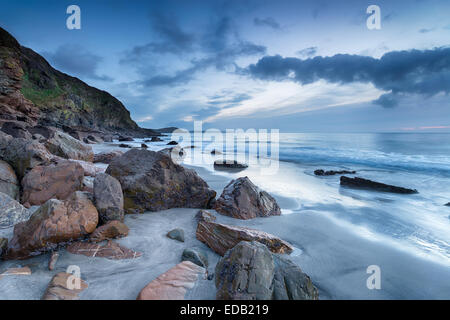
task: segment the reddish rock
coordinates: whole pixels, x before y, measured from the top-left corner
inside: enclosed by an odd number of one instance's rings
[[[31,275],[32,273],[30,268],[26,266],[27,267],[14,268],[10,268],[1,274],[0,275],[0,279],[5,276],[9,276],[24,275]]]
[[[241,241],[256,241],[262,243],[268,247],[271,252],[278,253],[285,253],[289,254],[293,251],[293,247],[287,242],[273,235],[260,231],[248,228],[233,226],[217,223],[210,221],[199,221],[196,233],[197,239],[208,245],[211,249],[220,255],[223,256],[227,250],[231,249]]]
[[[51,272],[56,266],[56,264],[59,257],[59,252],[57,251],[53,251],[51,254],[48,265],[48,268]]]
[[[90,237],[90,241],[95,242],[100,242],[106,240],[125,237],[129,234],[129,228],[123,223],[117,220],[113,220],[106,223],[106,224],[99,227],[92,233]]]
[[[77,191],[70,196],[67,200],[63,201],[51,199],[44,204],[32,215],[28,221],[22,222],[15,225],[13,237],[9,243],[5,259],[24,259],[56,248],[58,245],[82,238],[94,231],[98,223],[98,212],[93,204],[84,193]]]
[[[75,191],[82,190],[83,186],[82,183],[84,175],[84,171],[80,164],[70,161],[64,160],[45,166],[38,166],[32,169],[22,180],[23,193],[22,198],[22,203],[30,205],[39,205],[53,198],[64,200]]]
[[[270,194],[260,189],[250,181],[249,177],[242,177],[231,181],[224,189],[222,195],[215,201],[215,209],[218,213],[240,219],[250,219],[258,217],[264,217],[282,214],[281,210],[276,201]]]
[[[76,242],[71,244],[67,247],[67,251],[73,254],[77,254],[84,255],[90,257],[99,257],[116,260],[125,259],[133,259],[142,256],[142,253],[136,252],[132,250],[122,246],[113,241],[109,241],[104,245],[88,242]]]
[[[206,277],[206,269],[195,264],[189,261],[183,261],[163,274],[159,276],[142,289],[137,298],[137,300],[184,300],[189,292],[191,290],[196,287],[197,283]]]
[[[41,300],[79,300],[79,293],[88,288],[88,284],[80,278],[75,278],[76,276],[66,272],[62,272],[55,275],[50,282]]]
[[[112,151],[110,152],[104,152],[97,154],[94,155],[94,163],[99,163],[97,162],[109,164],[113,159],[124,154],[123,153],[122,151]]]

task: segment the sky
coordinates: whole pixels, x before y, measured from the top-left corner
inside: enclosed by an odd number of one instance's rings
[[[16,37],[21,44],[34,50],[43,56],[57,69],[81,79],[90,85],[107,91],[116,97],[130,110],[132,118],[142,127],[157,128],[172,126],[191,129],[193,121],[203,121],[203,128],[278,129],[283,132],[450,132],[450,0],[304,0],[235,0],[171,0],[159,1],[71,0],[9,1],[1,0],[0,25]],[[81,29],[69,30],[66,26],[68,5],[78,5],[81,10]],[[372,14],[366,12],[370,4],[380,7],[380,29],[368,29],[366,21]]]

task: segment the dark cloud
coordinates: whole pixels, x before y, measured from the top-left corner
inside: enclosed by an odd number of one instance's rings
[[[398,98],[395,94],[389,93],[381,95],[377,100],[374,100],[373,102],[374,104],[379,105],[385,108],[392,108],[398,105]]]
[[[254,24],[257,26],[266,26],[276,30],[280,29],[281,27],[280,25],[274,18],[270,17],[263,18],[263,19],[257,17],[255,18],[254,19]]]
[[[314,56],[315,55],[316,55],[318,48],[316,47],[310,47],[303,49],[296,52],[299,56],[309,58]]]
[[[113,81],[110,77],[103,75],[97,75],[97,69],[103,58],[90,52],[81,46],[76,44],[67,44],[59,47],[53,52],[42,52],[42,55],[55,67],[60,70],[69,74],[76,75],[80,77],[105,81]]]
[[[384,54],[380,59],[365,56],[341,54],[330,57],[324,57],[318,56],[311,59],[302,60],[297,58],[284,58],[278,55],[264,57],[241,72],[248,74],[255,78],[267,80],[283,81],[288,80],[303,84],[307,84],[322,80],[334,83],[346,84],[356,82],[371,83],[380,90],[390,92],[394,95],[408,94],[420,94],[426,96],[430,96],[440,93],[450,93],[450,47],[443,47],[430,50],[395,51]],[[376,104],[391,107],[395,105],[394,96],[386,96],[379,99]]]

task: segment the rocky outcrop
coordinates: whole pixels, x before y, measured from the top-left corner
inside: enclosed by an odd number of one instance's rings
[[[55,275],[50,282],[41,300],[78,300],[81,292],[88,288],[88,284],[83,280],[79,278],[75,278],[75,275],[69,274],[71,273],[62,272]]]
[[[84,171],[80,164],[71,161],[64,160],[58,161],[45,166],[36,166],[23,178],[22,183],[23,192],[22,197],[22,201],[26,206],[42,204],[48,200],[53,198],[63,200],[70,196],[75,191],[82,190],[82,184],[84,175]]]
[[[24,259],[54,249],[59,245],[84,237],[94,231],[98,223],[98,213],[94,205],[84,193],[77,191],[70,196],[67,200],[63,201],[51,199],[44,204],[32,215],[28,221],[15,224],[13,237],[8,246],[7,259]]]
[[[198,286],[198,282],[206,278],[206,270],[203,268],[189,261],[183,261],[155,279],[142,289],[137,298],[137,300],[182,300],[187,299],[189,295],[189,291],[194,290]]]
[[[334,175],[351,174],[356,174],[356,171],[340,170],[336,171],[332,170],[326,171],[322,169],[318,169],[314,171],[314,174],[318,176],[329,176]]]
[[[281,210],[276,201],[270,194],[260,189],[250,181],[249,177],[242,177],[235,180],[232,180],[224,189],[220,197],[216,200],[214,208],[218,213],[235,218],[242,219],[250,219],[258,217],[264,217],[282,214]]]
[[[94,257],[105,258],[113,260],[134,259],[142,256],[142,253],[134,251],[118,244],[112,241],[108,241],[105,245],[89,242],[75,242],[71,244],[66,248],[69,253],[83,255],[90,257]]]
[[[47,140],[45,144],[46,148],[53,154],[67,159],[81,160],[91,162],[94,160],[94,154],[91,147],[70,136],[70,135],[60,131],[54,131],[50,137]]]
[[[217,290],[216,295],[216,299],[221,300],[271,300],[273,293],[273,280],[275,272],[275,267],[271,253],[266,246],[260,243],[244,241],[239,243],[225,254],[216,265],[215,274],[215,282]]]
[[[31,213],[27,208],[23,207],[20,203],[16,201],[8,195],[0,192],[0,228],[6,228],[11,227],[15,225],[20,222],[28,220],[31,215]]]
[[[114,221],[110,221],[103,225],[97,228],[90,236],[89,240],[92,242],[100,242],[105,240],[109,240],[119,238],[126,237],[129,232],[129,228],[123,223],[119,221],[115,220]]]
[[[292,253],[293,248],[290,244],[273,235],[260,231],[248,228],[227,225],[209,221],[200,221],[197,226],[196,235],[197,239],[208,245],[211,249],[220,255],[224,255],[226,251],[232,248],[241,241],[255,241],[265,244],[273,253]]]
[[[234,160],[218,160],[214,161],[214,168],[217,169],[237,169],[242,170],[248,167],[248,165],[247,164],[239,163],[238,161]]]
[[[3,124],[1,128],[1,131],[5,132],[6,134],[10,135],[15,138],[32,139],[32,134],[27,130],[30,125],[24,122],[18,121],[8,121]]]
[[[341,176],[340,181],[340,185],[354,188],[371,190],[385,192],[404,194],[414,194],[419,192],[415,189],[411,189],[390,185],[373,181],[357,177],[351,178],[345,176]]]
[[[102,152],[94,155],[94,163],[99,163],[97,162],[108,164],[116,157],[123,155],[123,152],[121,151],[111,151],[109,152]]]
[[[20,188],[18,180],[16,175],[13,169],[7,162],[0,160],[0,192],[8,195],[15,200],[19,200],[19,194]]]
[[[209,265],[207,256],[200,250],[196,248],[189,248],[184,250],[182,254],[181,261],[189,261],[199,266],[206,268],[208,268],[208,264]]]
[[[171,230],[167,233],[167,237],[168,237],[171,239],[178,240],[176,241],[184,242],[185,239],[184,234],[184,230],[179,228]]]
[[[146,150],[132,149],[120,157],[114,159],[107,168],[106,173],[116,178],[121,184],[124,196],[124,208],[126,213],[141,213],[147,211],[157,211],[172,208],[184,207],[185,208],[208,208],[211,201],[215,198],[216,192],[210,189],[206,182],[201,179],[194,170],[187,169],[173,162],[170,157],[162,153]]]
[[[100,222],[105,223],[109,221],[115,220],[124,221],[124,201],[121,184],[117,179],[105,173],[100,173],[102,174],[98,174],[94,180],[94,194],[95,204],[99,213]]]

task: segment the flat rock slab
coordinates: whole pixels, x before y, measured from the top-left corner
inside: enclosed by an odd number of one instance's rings
[[[88,288],[88,284],[80,278],[76,278],[73,274],[62,272],[55,275],[50,282],[41,300],[79,300],[79,293]]]
[[[159,276],[142,289],[137,298],[137,300],[184,300],[189,291],[193,289],[199,280],[206,278],[206,269],[199,266],[189,261],[183,261],[163,274]]]
[[[322,169],[318,169],[314,171],[314,174],[318,176],[330,176],[334,175],[351,174],[356,174],[356,171],[340,170],[336,170],[338,171],[332,170],[326,171]]]
[[[8,269],[4,272],[0,274],[0,280],[5,276],[25,275],[31,275],[32,273],[30,268],[28,267],[23,267],[19,268],[10,268]]]
[[[77,242],[73,243],[66,248],[69,253],[76,254],[84,255],[90,257],[100,257],[114,260],[129,259],[133,259],[142,256],[142,253],[136,252],[132,250],[122,246],[113,241],[109,241],[104,245],[87,242]]]
[[[340,184],[343,186],[377,191],[394,193],[405,194],[414,194],[419,192],[414,189],[410,189],[381,183],[357,177],[351,178],[345,176],[341,176],[340,180]]]

